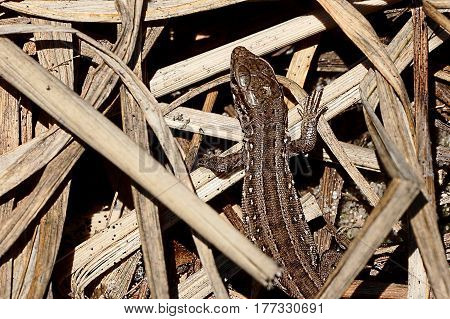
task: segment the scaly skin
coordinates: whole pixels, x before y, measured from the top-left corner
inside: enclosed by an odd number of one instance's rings
[[[319,270],[317,250],[311,231],[305,219],[288,163],[291,151],[306,153],[314,147],[316,140],[316,131],[320,94],[314,94],[308,98],[306,107],[302,115],[305,121],[300,139],[291,144],[287,131],[288,108],[285,103],[282,89],[277,81],[272,67],[264,60],[242,47],[235,47],[231,57],[231,85],[235,106],[244,135],[242,153],[224,157],[210,157],[202,160],[203,165],[217,172],[226,172],[241,164],[245,164],[245,173],[242,198],[243,220],[247,236],[253,242],[264,252],[275,259],[285,269],[276,284],[290,296],[298,298],[311,298],[315,296],[323,284]]]

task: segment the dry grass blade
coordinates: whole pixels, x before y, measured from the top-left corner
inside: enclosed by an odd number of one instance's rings
[[[62,124],[111,161],[146,190],[155,195],[163,203],[194,229],[231,259],[262,283],[266,285],[270,284],[279,269],[274,262],[263,254],[246,239],[230,226],[223,221],[210,207],[205,204],[153,159],[146,154],[115,126],[96,111],[73,92],[69,90],[7,39],[1,38],[0,43],[0,74],[37,104],[58,120]],[[152,172],[141,172],[139,167],[143,164],[152,169]],[[71,116],[67,116],[66,108],[73,110]],[[190,205],[180,202],[178,198],[184,198]],[[64,109],[61,105],[62,100],[66,101]]]
[[[24,283],[24,288],[22,288],[20,298],[35,299],[40,298],[44,298],[53,272],[53,269],[59,249],[63,231],[69,197],[70,182],[66,182],[62,188],[57,199],[54,201],[45,214],[40,220],[39,227],[38,243],[30,242],[30,244],[35,245],[35,249],[36,253],[34,265],[26,271],[30,273],[28,276],[30,279]]]
[[[169,298],[169,288],[166,269],[160,224],[157,206],[143,193],[137,188],[132,185],[132,193],[134,205],[137,213],[144,262],[152,298]],[[129,91],[122,87],[120,93],[123,117],[124,130],[130,138],[147,152],[150,152],[147,127],[144,115],[142,111],[134,100]],[[143,1],[136,0],[131,2],[128,7],[129,8],[130,23],[122,23],[122,27],[126,29],[121,32],[128,32],[133,34],[128,50],[133,51],[142,46],[141,36],[139,34],[141,18],[143,6]],[[138,55],[135,72],[142,80],[142,52]]]
[[[111,77],[114,73],[114,69],[118,69],[122,72],[117,72],[122,78],[130,91],[139,104],[144,110],[148,121],[151,126],[159,136],[162,146],[176,171],[183,171],[184,167],[182,160],[180,160],[176,145],[170,132],[162,123],[161,116],[156,106],[157,102],[148,90],[130,69],[126,66],[125,62],[129,60],[131,55],[131,51],[128,44],[137,36],[132,32],[122,32],[119,41],[119,45],[115,48],[125,56],[118,56],[106,49],[99,43],[88,36],[70,27],[59,26],[40,26],[18,25],[2,26],[2,34],[37,32],[64,32],[75,33],[79,37],[94,47],[101,56],[112,69],[102,64],[91,76],[87,82],[83,91],[86,98],[98,107],[109,94],[117,81],[118,77]],[[133,28],[132,19],[128,17],[128,22],[124,27],[125,31],[127,26],[132,30]],[[122,5],[124,15],[127,15],[126,6]]]
[[[286,77],[297,83],[301,87],[303,87],[315,52],[318,46],[320,36],[316,36],[309,39],[305,40],[301,47],[297,49],[294,53],[287,71]],[[285,101],[289,109],[293,108],[296,105],[286,98],[285,97]]]
[[[335,222],[338,215],[338,209],[344,183],[344,178],[339,173],[337,169],[333,167],[326,166],[320,181],[319,207],[324,213],[324,219],[328,220],[332,226]],[[319,255],[330,249],[332,238],[332,234],[325,229],[320,229],[315,234],[315,239],[318,244]]]
[[[48,163],[57,153],[71,141],[71,136],[58,128],[53,128],[47,133],[35,138],[31,141],[23,146],[19,147],[0,158],[1,168],[2,183],[0,187],[0,194],[3,194],[10,190],[24,180]],[[118,78],[106,64],[102,64],[90,73],[85,81],[82,95],[87,98],[97,108],[103,103],[104,99],[108,97],[113,87],[116,85]],[[6,25],[1,28],[4,35],[19,32],[63,32],[76,33],[78,32],[68,26],[28,25]],[[133,32],[122,32],[115,50],[119,55],[119,59],[123,64],[130,60],[130,51],[127,45],[131,39]],[[158,32],[155,34],[150,33],[146,39],[147,49],[158,33]],[[87,37],[88,41],[101,50],[107,51],[104,47],[92,39]],[[127,30],[127,28],[133,25],[128,22],[123,30]],[[122,6],[118,8],[126,9]],[[158,28],[160,33],[162,28]]]
[[[121,261],[140,248],[139,233],[137,218],[136,214],[128,212],[125,215],[101,231],[97,233],[76,247],[74,251],[70,251],[67,255],[58,261],[59,266],[62,270],[57,279],[60,281],[72,273],[73,275],[71,279],[72,285],[72,290],[78,295],[83,296],[84,292],[83,282],[89,283],[94,279],[104,273],[113,266]],[[87,274],[86,278],[82,278],[81,273]]]
[[[201,270],[192,275],[178,285],[179,297],[181,299],[200,299],[208,297],[212,292],[212,287],[208,281],[208,277],[203,268]],[[236,266],[229,262],[222,256],[218,256],[217,260],[217,264],[219,268],[221,273],[227,278],[231,278],[239,272],[239,270]]]
[[[372,240],[372,245],[376,247],[378,243],[372,238],[370,238],[370,232],[374,231],[369,227],[376,217],[373,213],[381,214],[380,209],[384,203],[389,211],[396,200],[397,185],[401,188],[405,195],[409,196],[408,201],[410,204],[418,193],[418,187],[411,184],[411,180],[416,180],[416,177],[410,173],[410,169],[401,169],[406,166],[400,154],[390,142],[387,142],[387,135],[384,131],[373,113],[368,112],[370,119],[368,123],[372,137],[376,142],[376,146],[381,158],[385,163],[385,167],[390,175],[394,178],[393,184],[391,183],[385,195],[370,216],[361,232],[361,235],[356,238],[349,251],[344,257],[344,261],[338,267],[338,272],[327,282],[323,297],[335,295],[339,295],[343,290],[338,288],[339,277],[348,285],[352,277],[354,277],[367,261],[371,254],[371,247],[363,247],[368,243],[367,240]],[[379,226],[382,234],[386,234],[395,221],[394,218],[391,222]],[[356,258],[361,258],[361,250],[366,254],[364,258],[356,262]],[[358,239],[364,239],[364,243],[357,243]],[[356,266],[357,269],[352,270],[350,265]],[[394,208],[395,214],[400,212]],[[342,271],[342,267],[350,269]],[[395,217],[397,219],[402,215],[400,214]],[[402,207],[402,214],[406,208]],[[418,185],[418,181],[413,183]],[[345,261],[348,263],[344,266]],[[360,246],[358,250],[357,245]],[[353,251],[360,251],[356,253]],[[333,281],[335,284],[333,288]]]
[[[445,260],[436,219],[436,213],[430,205],[426,205],[410,219],[417,243],[420,250],[427,273],[429,279],[436,296],[440,298],[449,297],[450,277],[444,274],[448,274],[448,266]],[[417,161],[414,142],[407,120],[402,108],[392,106],[398,105],[394,94],[383,78],[378,76],[379,83],[378,87],[381,105],[383,106],[385,118],[389,128],[395,131],[387,133],[397,139],[396,144],[404,159],[414,170],[408,175],[400,178],[418,180],[417,184],[421,187],[425,185],[422,179],[422,171]],[[363,100],[366,108],[374,109],[376,105],[374,101],[369,102],[367,98],[367,88],[361,85],[361,91],[364,96]],[[389,171],[390,176],[398,176],[398,169],[388,163],[385,168]],[[423,189],[421,194],[428,194],[427,190]],[[381,147],[377,147],[377,151],[381,152]]]
[[[182,104],[196,96],[217,86],[230,81],[230,76],[231,75],[227,74],[220,77],[199,86],[190,90],[173,101],[169,105],[162,107],[162,114],[166,115],[173,110],[182,105]]]
[[[437,218],[435,210],[429,205],[425,205],[424,208],[412,217],[411,222],[417,243],[420,250],[430,283],[436,295],[442,298],[450,295],[448,288],[450,285],[450,276],[442,274],[448,274],[448,267],[444,257],[443,250],[437,225]],[[400,105],[392,90],[381,76],[378,76],[378,92],[382,108],[382,113],[387,129],[392,130],[388,133],[395,139],[395,142],[403,157],[414,170],[414,175],[419,178],[421,187],[425,185],[422,179],[423,174],[417,160],[416,149],[414,135],[414,127],[410,127],[403,109],[404,108],[394,107]],[[369,72],[361,84],[361,93],[365,104],[374,110],[378,102],[375,92],[369,97],[370,88],[369,79],[375,75]],[[406,33],[412,34],[412,23],[408,22],[395,38],[402,34],[406,38],[411,38]],[[413,57],[412,42],[408,45],[404,47],[408,48],[399,55],[399,59],[405,59],[401,56],[407,54]],[[395,168],[390,168],[390,176],[395,176]],[[423,188],[422,193],[427,194],[427,190]],[[429,40],[430,48],[432,42]]]
[[[339,142],[345,153],[349,159],[356,167],[367,170],[371,171],[380,172],[380,168],[379,161],[376,155],[374,150],[365,147],[361,147],[350,143]],[[318,150],[317,152],[313,151],[311,155],[314,158],[322,160],[326,162],[335,162],[335,158],[329,152],[326,148],[323,148],[320,153]]]
[[[207,243],[202,237],[195,233],[193,233],[194,244],[195,244],[200,258],[205,269],[207,273],[208,278],[211,284],[214,294],[217,299],[229,299],[228,292],[223,282],[218,269],[216,263],[212,250]]]
[[[92,258],[86,258],[81,266],[75,269],[76,264],[74,258],[74,269],[76,270],[71,277],[71,290],[75,298],[83,298],[85,295],[85,291],[88,285],[89,285],[97,278],[116,265],[114,261],[116,260],[121,261],[137,250],[141,245],[139,238],[139,231],[136,223],[133,231],[120,238],[111,245],[111,242],[107,243],[110,245],[103,246],[101,250],[98,251],[98,254],[94,255],[93,250],[88,252]],[[121,254],[120,258],[113,258],[119,253]],[[136,246],[136,250],[132,248]]]
[[[404,69],[409,63],[413,62],[413,26],[411,18],[397,34],[387,48],[388,52],[394,60],[399,70]],[[390,117],[395,116],[399,120],[406,123],[406,115],[396,108],[381,108],[386,111],[393,112],[393,115],[386,115],[386,127],[397,130],[395,134],[390,135],[399,142],[398,147],[402,149],[406,154],[414,155],[414,143],[412,138],[412,134],[407,131],[411,128],[403,125],[398,128],[396,121],[391,120]],[[373,109],[375,108],[379,100],[377,88],[377,78],[376,73],[370,70],[362,80],[360,86],[363,93],[363,100],[369,103]],[[435,34],[428,27],[428,32],[432,35],[429,40],[429,51],[430,51],[448,38],[446,34]],[[388,95],[389,101],[386,105],[390,105],[393,103],[398,103],[396,99]]]
[[[379,97],[376,94],[376,83],[374,74],[367,74],[367,69],[363,64],[359,64],[335,80],[324,88],[321,105],[323,103],[327,110],[323,116],[328,120],[343,112],[349,107],[361,100],[359,84],[368,81],[368,92],[372,92],[370,98],[375,100]],[[413,58],[412,50],[403,49],[407,47],[412,47],[412,24],[409,20],[388,46],[387,49],[399,70],[403,70],[406,66],[412,62]],[[301,119],[296,110],[289,111],[289,124],[291,136],[295,139],[299,137],[301,125],[300,121]],[[437,34],[430,32],[432,35],[429,41],[429,51],[433,50],[445,41],[449,36],[444,32]],[[367,75],[366,79],[363,78]]]
[[[435,8],[442,9],[446,9],[450,8],[450,1],[446,0],[427,0],[427,2],[428,2],[434,6]]]
[[[406,209],[413,201],[419,192],[418,187],[411,182],[398,179],[392,180],[378,204],[371,212],[363,227],[358,234],[353,240],[334,271],[328,278],[324,286],[319,294],[319,298],[338,298],[342,296],[353,280],[359,273],[377,248],[383,241],[389,232],[393,224],[399,219]]]
[[[421,7],[418,7],[419,1],[412,2],[416,7],[412,9],[412,14],[414,33],[414,64],[413,68],[414,76],[414,105],[413,107],[415,119],[415,144],[417,157],[422,170],[425,183],[424,192],[426,191],[428,202],[426,206],[429,213],[436,213],[436,203],[434,182],[433,159],[432,155],[429,123],[428,86],[428,29],[425,20],[425,14]],[[408,298],[430,298],[430,291],[427,277],[422,258],[412,234],[411,233],[409,247],[410,251],[408,263]],[[381,104],[384,99],[379,99]],[[390,107],[385,105],[385,108]]]
[[[450,85],[445,84],[440,82],[435,82],[435,92],[434,92],[437,99],[443,102],[444,104],[449,105],[450,105]]]
[[[42,202],[47,204],[41,209],[36,209],[42,214],[38,224],[31,225],[31,229],[36,228],[36,236],[34,240],[29,240],[26,245],[30,248],[25,248],[24,251],[30,251],[30,257],[26,267],[17,267],[17,263],[24,262],[24,257],[14,261],[17,270],[23,268],[23,273],[19,273],[15,270],[13,276],[13,285],[21,288],[16,291],[20,291],[19,298],[44,298],[52,273],[61,240],[68,202],[71,181],[64,181],[63,185],[57,189],[50,189],[49,194],[55,193],[52,197],[52,202],[47,203],[45,194]],[[72,36],[68,34],[44,34],[38,33],[33,35],[37,41],[38,57],[40,63],[70,88],[74,87],[73,50]],[[35,128],[36,132],[46,132],[53,121],[45,115],[40,115],[37,119]],[[18,206],[25,202],[33,204],[33,201],[39,203],[41,198],[33,198],[37,193],[31,192],[32,196],[21,201]],[[49,24],[62,25],[62,23],[36,19],[32,19],[33,24]],[[33,216],[33,208],[22,214],[18,211],[18,215]],[[17,286],[17,278],[26,278]],[[66,46],[58,47],[64,42]],[[56,181],[55,186],[60,183]]]
[[[7,152],[21,143],[25,142],[28,137],[26,133],[22,140],[20,135],[24,133],[31,125],[20,125],[17,119],[27,113],[25,108],[21,104],[18,96],[16,90],[7,84],[5,81],[1,80],[0,95],[0,153]],[[0,257],[0,288],[0,298],[6,299],[15,297],[17,295],[14,288],[19,280],[18,275],[14,280],[14,275],[21,268],[26,268],[27,264],[23,267],[16,270],[14,266],[15,259],[20,259],[20,248],[11,251],[7,255]],[[0,204],[0,224],[2,224],[11,217],[16,199],[11,193],[11,196],[2,197]]]
[[[446,66],[445,66],[441,69],[435,72],[434,75],[435,77],[444,81],[450,82],[450,66],[448,65]]]
[[[378,283],[376,282],[369,282],[361,280],[355,280],[343,295],[342,298],[362,298],[393,299],[405,299],[407,295],[407,289],[406,285],[402,284],[395,284],[395,283],[387,285],[383,282]]]
[[[43,176],[35,187],[32,194],[16,208],[18,213],[2,225],[1,234],[8,239],[2,242],[0,252],[6,251],[31,222],[52,195],[52,194],[67,175],[82,153],[83,149],[80,144],[73,142],[69,146],[52,161],[51,165],[47,166]],[[110,91],[115,84],[118,78],[117,76],[113,77],[114,71],[108,69],[105,65],[101,65],[92,76],[88,79],[89,88],[84,91],[88,97],[92,99],[97,107],[103,102],[107,95],[103,93]],[[41,161],[37,161],[28,168],[26,164],[35,159],[29,157],[32,153],[26,155],[23,161],[16,164],[24,174],[17,174],[21,178],[25,178],[33,173],[45,163],[40,156]],[[54,153],[56,153],[70,141],[71,137],[62,130],[56,129],[52,143]],[[132,37],[132,33],[123,33],[119,40],[122,43],[116,47],[126,61],[127,59],[126,54],[127,50],[122,50],[121,48],[129,49],[127,44],[129,40],[123,40]],[[32,25],[29,31],[36,31],[52,29],[72,30],[70,26],[64,25],[51,26],[49,25]],[[46,141],[38,139],[36,150],[42,149]],[[125,12],[124,16],[129,17],[126,13],[127,8],[125,4],[118,7]],[[14,176],[14,171],[10,171],[11,174]],[[96,93],[90,95],[95,89]],[[100,82],[104,84],[96,86]],[[20,213],[25,210],[27,213]],[[45,155],[45,151],[40,155]]]
[[[56,167],[61,168],[50,171],[46,170],[45,178],[36,186],[34,191],[35,195],[30,197],[31,200],[37,197],[36,203],[30,203],[30,200],[20,207],[28,207],[27,213],[16,215],[21,217],[20,222],[13,224],[14,218],[10,223],[4,224],[5,228],[3,231],[7,234],[8,228],[15,227],[14,237],[19,235],[31,221],[52,194],[52,192],[42,193],[41,187],[47,192],[46,183],[50,182],[55,183],[51,189],[54,191],[62,180],[67,174],[81,154],[83,150],[79,144],[74,142],[68,153],[73,155],[74,161],[69,161],[62,156],[58,156],[52,163],[51,167]],[[85,83],[84,94],[88,100],[91,100],[97,107],[102,103],[116,83],[118,78],[111,69],[104,64],[88,75],[88,79]],[[137,30],[134,26],[134,15],[129,13],[128,5],[122,1],[118,1],[118,7],[124,20],[122,31],[118,38],[118,43],[116,49],[124,61],[128,61],[131,55],[133,45],[127,45],[131,42],[135,41],[136,35],[133,29]],[[55,137],[52,149],[56,154],[70,139],[69,135],[62,131],[56,130]],[[65,77],[66,72],[56,72],[56,75]],[[70,29],[69,25],[58,25],[63,29]],[[68,63],[54,63],[50,68],[54,65],[63,66]],[[24,162],[20,162],[19,168],[25,168]],[[32,166],[36,171],[38,168],[34,162]],[[4,249],[11,242],[6,241]],[[53,27],[43,25],[43,29]],[[28,166],[27,174],[31,173]],[[38,144],[39,148],[44,145]],[[39,29],[39,27],[31,26]],[[39,162],[43,165],[43,161]],[[138,17],[137,21],[141,20]],[[44,53],[37,53],[41,55]]]
[[[151,49],[160,35],[164,29],[167,23],[166,19],[161,21],[158,21],[158,23],[153,23],[149,26],[147,28],[145,34],[145,39],[143,40],[141,56],[142,56],[141,60],[142,59],[146,58]]]
[[[2,224],[0,228],[0,256],[3,256],[37,215],[40,210],[46,203],[53,193],[68,175],[57,175],[52,172],[57,171],[62,171],[68,173],[67,167],[71,167],[79,158],[81,154],[78,143],[73,143],[62,152],[60,158],[66,161],[52,160],[45,168],[43,173],[33,191],[13,210],[13,214],[5,221]]]
[[[198,133],[195,133],[190,141],[189,148],[187,152],[185,161],[189,171],[191,170],[197,157],[198,152],[202,139],[202,135]],[[202,111],[207,113],[211,112],[216,99],[218,94],[218,90],[213,90],[207,94],[202,110]]]
[[[158,212],[158,208],[145,193],[141,192],[138,187],[132,186],[133,203],[137,212],[138,218],[141,242],[144,258],[145,267],[152,298],[169,298],[169,291],[161,232]],[[149,153],[149,147],[148,134],[145,119],[141,111],[134,101],[131,95],[123,88],[121,91],[121,102],[123,110],[123,118],[124,130],[128,136]]]
[[[398,151],[389,139],[381,124],[376,116],[370,108],[365,107],[366,122],[380,156],[386,168],[393,178],[381,199],[373,210],[355,239],[352,242],[336,268],[327,280],[319,295],[322,298],[335,298],[340,297],[362,269],[377,248],[382,242],[391,229],[392,225],[398,220],[413,202],[420,192],[419,183],[408,164],[403,159]]]
[[[7,237],[0,250],[5,251],[10,247],[8,254],[12,258],[2,263],[0,277],[10,276],[10,297],[17,298],[43,298],[46,293],[61,239],[68,200],[70,182],[65,181],[64,187],[58,188],[62,180],[52,180],[48,170],[43,173],[40,180],[29,181],[36,187],[22,199],[17,200],[15,207],[10,216],[3,214],[1,236]],[[40,62],[69,87],[73,87],[73,72],[71,43],[73,38],[68,34],[36,34],[35,38],[40,48],[38,55]],[[30,143],[20,149],[18,153],[14,152],[6,155],[4,176],[11,181],[10,176],[17,183],[17,176],[28,174],[26,166],[22,166],[23,162],[31,162],[31,166],[35,168],[46,164],[39,161],[33,156],[41,153],[48,159],[53,158],[59,150],[53,149],[49,150],[33,148],[40,143]],[[55,130],[50,130],[50,134],[46,134],[47,128],[51,122],[45,115],[37,116],[33,114],[33,121],[37,121],[34,129],[36,134],[42,133],[44,139],[55,141]],[[21,141],[25,142],[31,138],[31,122],[28,134],[22,129]],[[39,211],[41,211],[40,219],[31,225],[31,222]],[[49,50],[46,45],[57,46],[57,50]],[[33,23],[48,24],[48,21],[38,21],[34,20]],[[32,154],[27,153],[29,144],[33,147]],[[14,265],[11,272],[7,273],[10,264]],[[61,42],[66,43],[66,47],[59,47]],[[21,162],[18,166],[16,162],[8,161],[8,159]],[[56,196],[51,195],[58,187]],[[49,169],[55,169],[55,165],[51,164]],[[49,196],[53,198],[52,202],[48,203]],[[24,123],[28,122],[28,118],[24,116]],[[7,255],[3,255],[5,261]],[[17,167],[22,169],[13,170]],[[44,193],[39,191],[45,189]]]
[[[390,135],[393,142],[402,153],[411,166],[415,163],[410,161],[415,155],[415,144],[411,133],[408,127],[404,125],[399,125],[398,123],[406,124],[407,120],[404,112],[399,109],[400,105],[392,90],[383,78],[378,72],[375,71],[377,83],[377,91],[380,103],[380,109],[386,130]]]
[[[419,185],[420,185],[420,179],[409,165],[409,164],[401,151],[392,141],[388,132],[384,128],[371,107],[369,102],[365,98],[365,93],[364,95],[363,102],[366,121],[378,153],[385,169],[386,169],[390,177],[399,179],[412,181]],[[385,88],[390,88],[387,84]]]
[[[95,68],[92,72],[88,73],[87,78],[83,84],[83,88],[81,96],[92,104],[97,109],[110,95],[118,81],[119,77],[114,70],[109,67],[103,60],[99,67]],[[128,6],[128,0],[117,0],[116,3],[122,18],[122,28],[120,33],[114,46],[114,51],[119,59],[125,64],[129,62],[133,53],[134,44],[137,38],[137,29],[135,11],[139,8],[132,8],[135,6]],[[74,33],[94,47],[98,46],[98,42],[72,28],[65,29],[70,31],[55,30],[55,32],[65,32]],[[109,51],[103,47],[104,51],[111,52]]]
[[[95,71],[95,73],[88,82],[89,88],[84,91],[88,93],[86,97],[90,100],[95,100],[99,105],[107,95],[103,94],[109,90],[106,88],[111,88],[117,80],[117,76],[113,82],[108,80],[114,71],[104,67],[104,65]],[[158,124],[164,121],[153,121],[151,123],[154,130],[159,136],[161,143],[166,150],[169,158],[176,172],[181,172],[181,175],[186,176],[187,174],[180,156],[178,156],[178,151],[169,130],[164,126],[162,127]],[[119,45],[116,50],[120,50],[121,45],[125,50],[121,52],[131,52],[132,46],[127,44],[135,41],[136,35],[132,30],[137,30],[133,24],[133,16],[127,13],[127,5],[122,5],[121,8],[126,22],[123,27],[121,35],[127,35],[127,37],[122,37]],[[202,258],[204,262],[210,269],[214,267],[212,252],[197,241],[197,245],[200,246],[199,250],[203,249]],[[156,119],[161,118],[161,114],[152,112],[148,107],[154,103],[155,99],[148,101],[149,97],[144,95],[146,90],[141,87],[140,94],[145,96],[142,99],[147,100],[147,110],[146,114],[148,119]],[[217,271],[210,270],[209,273],[215,274],[215,287],[222,285]],[[123,61],[114,56],[115,59],[123,69],[127,69]],[[98,87],[99,81],[94,81],[98,78],[107,83],[99,86],[103,89],[94,89]],[[101,48],[97,43],[88,37],[84,36],[90,42]],[[72,32],[76,32],[76,30],[66,28]],[[71,168],[67,166],[67,171]],[[64,30],[64,28],[60,28],[59,30]],[[132,77],[135,74],[130,73]],[[159,111],[155,107],[154,110]],[[224,291],[224,287],[220,290]],[[107,54],[105,59],[108,59]],[[127,32],[128,28],[130,32]]]
[[[194,191],[187,169],[179,151],[175,140],[165,122],[157,101],[139,79],[135,78],[133,73],[129,72],[126,77],[122,76],[123,82],[136,83],[141,86],[136,90],[134,86],[127,85],[127,88],[137,101],[144,113],[144,115],[163,148],[173,169],[175,176],[179,178],[186,187]],[[193,234],[194,241],[203,265],[206,269],[212,283],[217,298],[228,298],[227,290],[224,286],[215,264],[214,257],[211,249],[207,246],[206,242],[195,234]],[[102,56],[113,67],[117,64],[128,72],[127,66],[121,65],[119,60],[112,59],[106,56]]]
[[[427,16],[428,16],[441,26],[449,33],[450,33],[450,20],[443,14],[439,12],[436,8],[430,1],[424,0],[422,1],[423,5],[423,9]]]
[[[370,24],[360,12],[353,7],[350,3],[345,0],[317,0],[333,18],[339,26],[354,43],[367,57],[392,86],[399,97],[407,114],[411,128],[413,124],[412,116],[410,113],[409,99],[402,79],[396,66]]]
[[[18,185],[32,174],[42,168],[53,158],[60,152],[56,145],[66,145],[67,141],[67,137],[66,134],[58,134],[59,130],[54,128],[22,145],[10,152],[5,154],[0,157],[0,179],[3,181],[0,184],[0,196],[3,195]]]
[[[48,134],[52,134],[51,139],[38,137],[25,146],[16,149],[10,154],[4,155],[12,157],[6,160],[13,165],[8,166],[2,166],[2,173],[3,181],[0,194],[4,194],[41,168],[46,164],[64,147],[69,143],[71,139],[70,135],[59,129],[55,128],[55,132],[50,131]],[[103,64],[89,74],[85,82],[82,95],[87,98],[97,109],[109,95],[113,87],[116,85],[118,78],[107,65]],[[76,33],[77,31],[66,25],[21,25],[17,25],[2,25],[2,30],[3,34],[7,34],[19,32],[63,32]],[[118,40],[118,44],[115,49],[118,53],[120,58],[125,62],[129,61],[130,53],[128,46],[132,32],[122,32]],[[129,17],[126,13],[127,7],[122,5],[118,7],[123,11],[125,17]],[[95,45],[103,50],[106,49],[88,37]],[[126,23],[124,30],[132,24]],[[13,163],[16,158],[21,159]]]
[[[438,79],[448,82],[450,82],[450,66],[445,66],[445,67],[440,70],[439,70],[434,73],[434,77],[435,77]]]
[[[438,119],[435,119],[435,121],[434,126],[439,129],[445,132],[450,134],[450,124],[444,122]]]
[[[52,19],[57,20],[79,22],[103,22],[116,23],[121,22],[120,14],[114,5],[114,1],[93,0],[81,2],[75,1],[34,1],[27,0],[19,2],[7,1],[1,5],[4,7],[28,15]],[[245,1],[243,0],[180,0],[153,0],[147,2],[144,18],[147,21],[165,19],[214,9]]]
[[[361,191],[366,197],[369,202],[372,206],[376,206],[379,200],[378,196],[367,181],[354,165],[345,152],[344,148],[341,145],[337,139],[327,121],[321,116],[320,120],[319,118],[317,129],[321,137],[327,145],[331,150],[333,154],[338,160],[339,164],[343,167],[355,183],[357,185],[358,185]]]
[[[335,26],[333,21],[320,11],[316,11],[309,15],[303,15],[243,38],[177,63],[168,66],[158,70],[150,82],[150,88],[156,97],[164,95],[197,82],[229,68],[230,56],[232,49],[237,46],[243,46],[249,48],[254,54],[263,55],[328,29]],[[398,2],[400,0],[389,0],[369,6],[364,6],[364,3],[371,3],[371,0],[359,2],[359,6],[364,13],[376,11],[390,4]]]
[[[377,90],[380,102],[380,108],[385,127],[387,132],[392,138],[392,140],[402,153],[405,159],[410,159],[415,157],[415,149],[413,140],[408,128],[405,124],[407,123],[404,112],[402,112],[400,103],[389,85],[380,74],[376,71],[377,86]],[[410,253],[408,259],[408,298],[427,298],[429,293],[426,275],[421,256],[414,243],[410,242]]]

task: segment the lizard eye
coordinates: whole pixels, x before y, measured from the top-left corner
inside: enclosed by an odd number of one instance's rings
[[[237,70],[236,74],[236,78],[238,82],[241,87],[248,87],[250,82],[250,75],[249,70],[245,67],[241,65],[240,65]]]

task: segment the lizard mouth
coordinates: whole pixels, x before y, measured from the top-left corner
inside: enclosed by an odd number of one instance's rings
[[[256,56],[244,47],[242,46],[238,46],[234,48],[232,52],[232,60],[236,60],[236,58],[244,59],[247,58],[251,57],[255,57]]]

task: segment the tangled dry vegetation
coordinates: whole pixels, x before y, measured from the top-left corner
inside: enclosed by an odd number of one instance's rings
[[[330,247],[330,234],[314,221],[327,219],[352,241],[317,297],[424,298],[450,298],[450,275],[448,261],[450,191],[448,169],[450,158],[448,35],[450,31],[447,0],[400,1],[396,0],[320,0],[314,1],[172,0],[0,1],[0,297],[5,298],[217,298],[282,297],[282,292],[255,289],[255,281],[266,286],[280,268],[242,236],[240,201],[242,170],[223,177],[196,165],[198,156],[212,147],[227,153],[240,149],[242,133],[232,105],[227,76],[231,50],[239,44],[268,59],[286,87],[291,137],[298,138],[300,122],[292,80],[308,91],[323,86],[322,104],[327,107],[317,126],[321,142],[295,174],[305,213],[314,230],[319,253]]]

